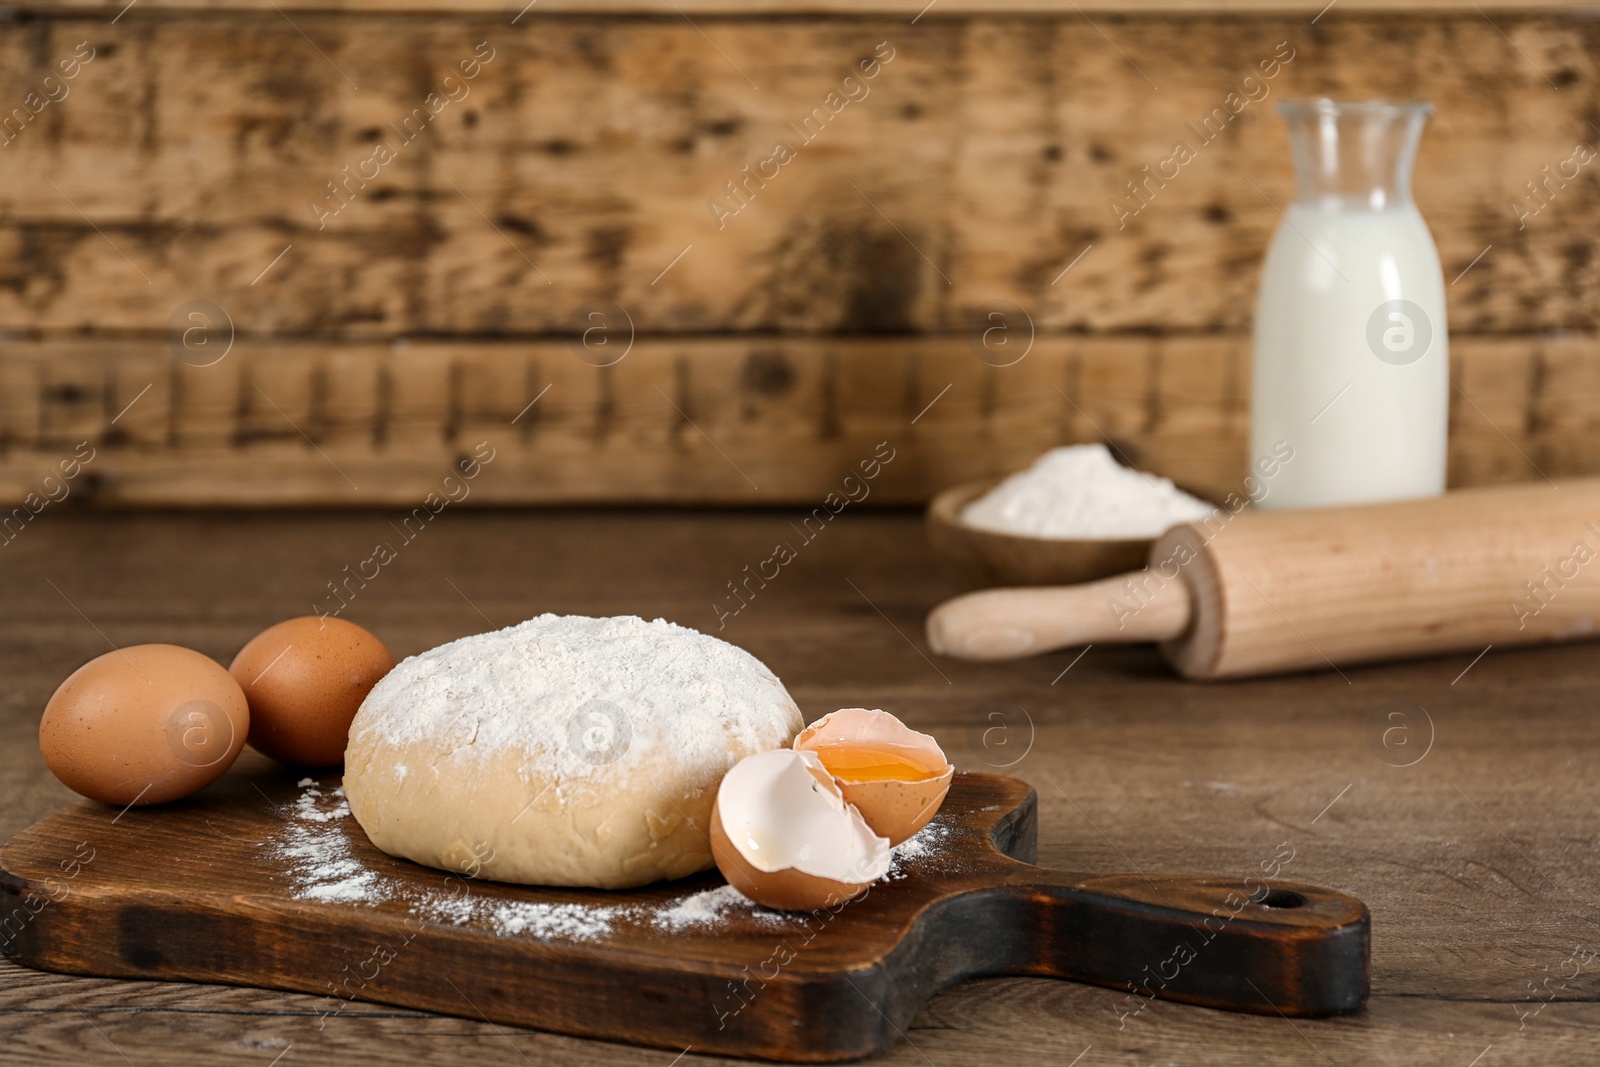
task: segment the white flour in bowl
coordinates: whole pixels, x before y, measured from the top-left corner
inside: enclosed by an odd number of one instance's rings
[[[1059,447],[1043,454],[1030,468],[1009,477],[963,509],[960,518],[967,525],[998,533],[1056,539],[1090,539],[1155,538],[1176,524],[1203,520],[1217,510],[1211,505],[1176,488],[1171,481],[1118,465],[1103,443]]]

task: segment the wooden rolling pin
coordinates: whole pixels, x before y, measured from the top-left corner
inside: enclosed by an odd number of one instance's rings
[[[1600,617],[1600,478],[1458,491],[1430,499],[1370,505],[1228,515],[1174,528],[1156,541],[1143,570],[1080,586],[996,589],[957,597],[937,607],[926,620],[929,644],[936,652],[969,660],[1005,660],[1080,645],[1155,641],[1180,674],[1205,680],[1594,636]]]

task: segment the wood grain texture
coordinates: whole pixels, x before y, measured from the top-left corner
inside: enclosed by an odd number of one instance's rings
[[[206,797],[130,812],[83,802],[36,825],[0,848],[0,945],[9,959],[44,970],[109,977],[187,979],[325,993],[337,1011],[349,1000],[375,1001],[637,1044],[795,1062],[838,1062],[890,1049],[930,994],[965,978],[1005,973],[1070,978],[1215,1008],[1318,1017],[1359,1010],[1369,991],[1370,922],[1362,902],[1340,892],[1268,877],[1074,874],[1033,867],[1037,801],[1027,784],[996,775],[959,775],[936,819],[939,841],[861,899],[793,912],[731,913],[712,923],[663,930],[653,917],[724,880],[714,874],[624,892],[553,890],[472,880],[386,856],[371,845],[349,814],[321,825],[318,847],[349,858],[384,895],[369,901],[332,903],[292,891],[293,866],[260,843],[285,840],[298,789],[289,770],[259,767],[230,777]],[[536,907],[617,913],[593,936],[501,928],[500,911]],[[1159,975],[1144,974],[1137,961],[1156,955],[1166,962]]]
[[[940,0],[935,6],[919,0],[676,0],[538,0],[540,14],[581,15],[631,15],[737,17],[776,17],[801,15],[898,17],[937,20],[953,17],[1009,15],[1060,15],[1073,8],[1061,0]],[[1320,6],[1286,0],[1085,0],[1075,5],[1077,10],[1114,15],[1192,14],[1316,15]],[[443,0],[284,0],[278,8],[311,13],[409,14],[472,13],[515,15],[520,7],[495,0],[462,0],[446,5]],[[1340,6],[1344,11],[1458,13],[1473,8],[1466,0],[1342,0]],[[214,13],[272,11],[270,0],[145,0],[139,5],[147,10]],[[95,13],[116,16],[122,6],[110,0],[22,0],[17,10],[53,14]],[[1568,12],[1587,8],[1580,0],[1494,0],[1478,6],[1487,11],[1519,13]]]
[[[1340,668],[1350,663],[1593,637],[1600,614],[1600,568],[1589,568],[1600,550],[1600,478],[1466,491],[1425,500],[1356,507],[1269,512],[1211,526],[1189,525],[1167,532],[1151,550],[1152,570],[1176,571],[1193,595],[1193,626],[1162,646],[1171,663],[1188,677],[1217,678],[1296,669]]]
[[[1597,948],[1588,905],[1600,866],[1590,845],[1600,731],[1592,706],[1600,669],[1592,648],[1553,647],[1358,669],[1202,687],[1174,678],[1152,650],[1094,648],[1013,664],[930,663],[909,643],[928,608],[957,589],[940,576],[916,514],[846,513],[720,632],[770,664],[811,719],[841,706],[885,707],[937,735],[960,768],[1020,776],[1039,791],[1040,862],[1067,869],[1251,872],[1284,841],[1296,850],[1282,877],[1334,886],[1366,900],[1373,914],[1373,996],[1365,1013],[1341,1019],[1287,1021],[1160,1002],[1143,1009],[1116,990],[1016,977],[966,983],[935,997],[905,1030],[908,1040],[872,1063],[1070,1064],[1136,1067],[1159,1063],[1230,1067],[1244,1060],[1312,1067],[1353,1064],[1463,1067],[1493,1045],[1478,1065],[1582,1062],[1600,1031],[1596,969],[1579,954]],[[54,685],[108,642],[177,641],[224,660],[263,626],[306,610],[331,576],[368,553],[385,522],[373,513],[89,516],[46,512],[24,537],[0,549],[0,671],[0,839],[72,801],[35,754],[37,717]],[[475,513],[447,513],[353,602],[347,616],[376,629],[400,656],[541,611],[659,615],[717,633],[715,602],[744,561],[763,558],[786,527],[784,514]],[[42,976],[0,961],[0,1006],[9,1057],[110,1067],[163,1063],[262,1067],[282,1052],[287,1062],[472,1065],[489,1059],[581,1067],[662,1067],[676,1055],[362,1003],[322,1021],[319,997],[222,986]],[[723,1062],[690,1049],[679,1065]]]
[[[140,18],[138,7],[119,23],[45,20],[0,28],[0,99],[9,111],[84,40],[96,56],[5,149],[12,180],[0,194],[0,242],[10,274],[0,292],[0,328],[159,332],[185,300],[215,299],[248,334],[365,338],[451,334],[529,335],[561,330],[589,300],[624,306],[642,334],[765,331],[812,333],[962,331],[990,300],[1026,306],[1040,331],[1239,332],[1250,323],[1258,264],[1292,189],[1286,133],[1272,106],[1293,96],[1428,96],[1438,105],[1416,164],[1416,193],[1451,278],[1494,245],[1448,293],[1457,334],[1595,330],[1595,172],[1584,169],[1521,227],[1512,203],[1587,137],[1596,91],[1594,22],[1557,16],[1350,18],[1120,18],[1095,29],[1073,12],[1055,19],[968,18],[913,27],[903,20],[712,20],[698,30],[679,19],[453,18],[246,15]],[[1293,57],[1196,156],[1121,228],[1112,204],[1160,160],[1279,51]],[[396,131],[483,41],[495,56],[409,141]],[[892,58],[807,143],[796,129],[881,43]],[[796,156],[764,184],[754,180],[720,223],[709,205],[758,162],[789,142]],[[383,142],[397,157],[342,193],[347,204],[318,227],[328,188]]]
[[[1596,388],[1596,174],[1546,179],[1592,131],[1597,25],[1567,13],[1375,15],[1340,6],[1313,25],[1306,12],[1235,17],[1145,11],[1088,20],[1075,10],[1023,17],[994,10],[820,18],[608,16],[484,9],[472,15],[151,8],[112,21],[67,5],[0,26],[0,113],[9,182],[0,191],[0,314],[9,442],[116,414],[34,397],[30,376],[83,337],[127,357],[117,381],[164,381],[186,369],[170,356],[196,300],[220,307],[241,341],[294,354],[256,383],[345,473],[338,473],[229,371],[200,384],[165,426],[166,451],[107,458],[105,499],[144,503],[396,503],[423,494],[455,456],[435,435],[461,432],[477,397],[530,399],[529,371],[600,302],[624,316],[640,348],[749,377],[682,376],[701,391],[691,421],[731,457],[749,439],[744,474],[718,463],[686,419],[663,422],[654,394],[586,382],[575,397],[584,433],[548,432],[500,500],[805,501],[826,493],[871,421],[904,429],[930,392],[870,354],[892,349],[957,363],[998,305],[1045,350],[1088,352],[1086,393],[1136,391],[1102,427],[1143,461],[1205,489],[1229,488],[1239,467],[1241,368],[1261,255],[1291,193],[1286,138],[1271,105],[1292,96],[1430,95],[1440,110],[1423,139],[1416,193],[1442,248],[1460,383],[1452,458],[1457,485],[1597,468],[1589,434]],[[933,448],[880,499],[921,500],[950,483],[1002,473],[1046,445],[1096,434],[1033,385],[1035,357],[1002,380],[974,356],[938,385],[977,377],[959,447]],[[1278,71],[1171,182],[1144,185],[1144,207],[1128,191],[1265,63]],[[414,351],[472,350],[465,379],[392,373],[396,344]],[[815,401],[748,396],[786,380],[774,363],[726,361],[729,349],[780,353]],[[8,446],[0,480],[13,502],[56,456]],[[850,104],[828,94],[876,53],[884,57]],[[769,180],[745,176],[782,141],[795,153]],[[363,443],[401,437],[406,403],[417,417],[414,449]],[[53,75],[82,45],[93,54],[66,83]],[[29,430],[34,405],[75,409]],[[480,54],[475,78],[444,85]],[[367,165],[382,142],[394,160]],[[324,439],[349,429],[363,444]]]
[[[862,501],[914,503],[959,482],[1008,474],[1053,445],[1105,439],[1128,461],[1219,501],[1242,490],[1248,419],[1246,343],[1219,339],[1038,338],[1024,360],[1001,368],[978,359],[967,339],[640,338],[621,362],[601,369],[577,359],[567,341],[489,344],[433,341],[354,345],[239,340],[223,360],[205,368],[182,363],[162,344],[145,341],[12,342],[0,360],[0,497],[13,504],[61,493],[59,464],[92,453],[65,498],[111,505],[330,504],[418,507],[483,442],[495,457],[468,489],[475,504],[631,500],[670,503],[823,504],[829,493],[863,494],[841,482],[885,442],[895,457],[867,487]],[[1467,338],[1452,345],[1451,483],[1492,484],[1591,474],[1600,469],[1600,360],[1588,340],[1516,341]]]

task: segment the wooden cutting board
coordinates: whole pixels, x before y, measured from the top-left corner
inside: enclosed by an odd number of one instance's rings
[[[1091,982],[1123,990],[1130,1011],[1152,996],[1241,1011],[1310,1016],[1356,1011],[1368,996],[1369,914],[1361,901],[1333,890],[1260,878],[1254,869],[1221,876],[1068,873],[1035,867],[1037,798],[1026,783],[988,774],[958,774],[936,822],[901,850],[887,879],[837,912],[777,913],[697,895],[723,886],[716,874],[625,892],[543,889],[486,882],[393,859],[372,847],[342,804],[336,775],[318,781],[236,771],[197,797],[160,808],[118,810],[85,801],[38,823],[0,849],[0,932],[6,956],[29,967],[87,975],[245,984],[322,994],[321,1010],[333,1015],[351,1000],[368,1000],[609,1040],[777,1060],[823,1062],[861,1057],[892,1046],[934,991],[981,975],[1037,975]]]

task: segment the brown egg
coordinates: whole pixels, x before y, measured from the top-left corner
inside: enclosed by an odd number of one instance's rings
[[[315,767],[342,765],[349,726],[367,693],[395,665],[391,654],[377,638],[360,626],[334,617],[307,616],[288,620],[268,628],[245,644],[228,669],[245,693],[250,709],[249,745],[282,763]]]
[[[954,769],[932,736],[911,730],[896,717],[884,711],[855,708],[833,712],[809,726],[796,737],[793,748],[815,752],[839,786],[845,799],[857,807],[872,829],[897,845],[915,835],[939,810],[953,778]]]
[[[83,665],[64,681],[49,700],[40,723],[40,747],[46,763],[60,781],[83,796],[117,806],[158,804],[189,795],[215,780],[232,764],[245,743],[250,724],[245,697],[237,683],[218,663],[198,652],[172,645],[145,644],[109,652]]]
[[[838,906],[861,895],[889,869],[889,842],[871,830],[854,807],[848,805],[814,753],[774,749],[744,758],[723,777],[713,809],[709,830],[713,859],[731,886],[760,905],[781,910],[807,910]]]

